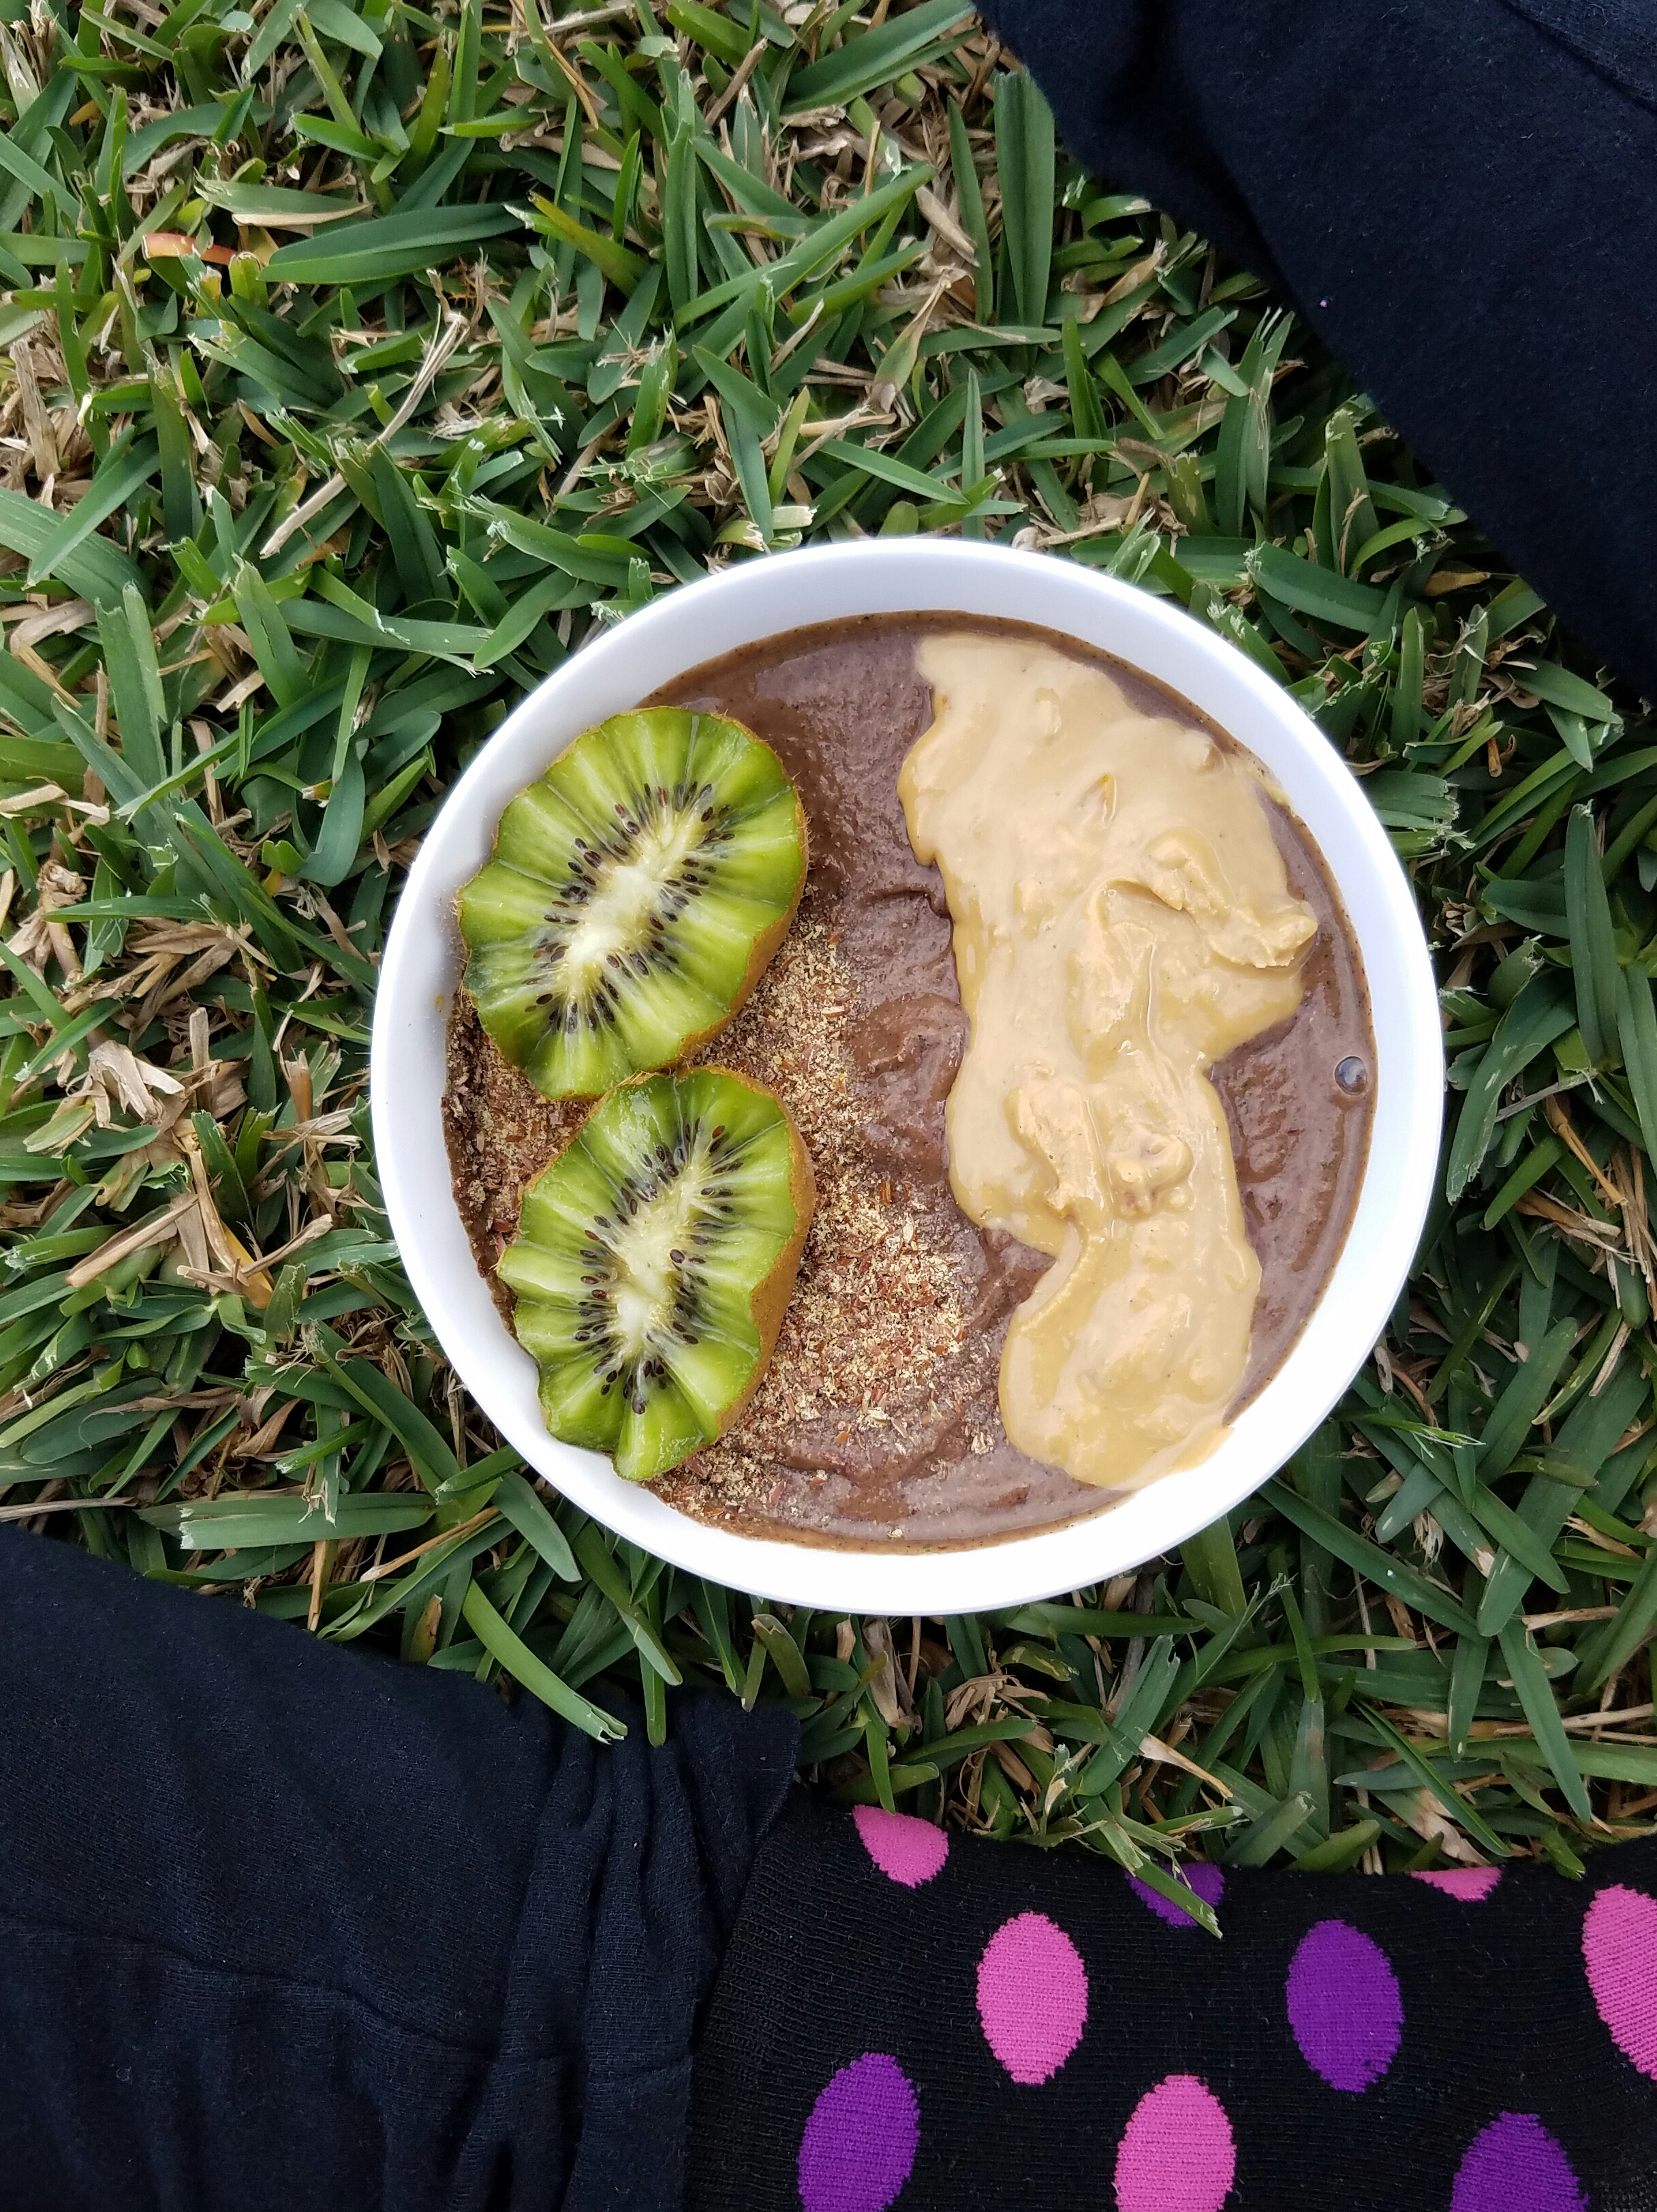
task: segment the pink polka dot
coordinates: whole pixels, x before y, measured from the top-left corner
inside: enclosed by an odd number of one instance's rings
[[[862,1843],[876,1867],[894,1881],[913,1889],[935,1877],[943,1869],[950,1849],[946,1834],[929,1822],[911,1815],[890,1813],[877,1807],[858,1806],[852,1814]]]
[[[1083,1961],[1071,1937],[1044,1915],[1027,1911],[1005,1923],[990,1939],[979,1962],[976,2000],[982,2029],[992,2053],[1015,2081],[1029,2087],[1047,2081],[1065,2063],[1080,2040],[1088,2014],[1088,1978]]]
[[[1221,2212],[1231,2189],[1235,2170],[1235,2148],[1229,2120],[1222,2104],[1194,2075],[1174,2075],[1164,2078],[1142,2098],[1131,2116],[1118,2149],[1114,2181],[1118,2212]]]
[[[1582,1932],[1582,1948],[1589,1986],[1600,2016],[1615,2043],[1637,2069],[1657,2080],[1657,1899],[1620,1884],[1599,1891],[1588,1908]]]
[[[1413,1877],[1463,1901],[1482,1901],[1490,1895],[1501,1880],[1500,1868],[1460,1868],[1451,1869],[1417,1872]]]

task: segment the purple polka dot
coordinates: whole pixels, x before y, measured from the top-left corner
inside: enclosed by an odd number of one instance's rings
[[[1370,1938],[1342,1920],[1320,1921],[1302,1939],[1290,1966],[1285,1994],[1290,2025],[1303,2058],[1332,2087],[1348,2092],[1362,2092],[1384,2075],[1398,2051],[1403,2027],[1403,2006],[1397,1979],[1384,1954]]]
[[[919,2142],[919,2110],[914,2089],[895,2059],[882,2053],[866,2053],[838,2069],[818,2095],[804,2131],[798,2158],[798,2185],[804,2212],[887,2212],[909,2179]]]
[[[1495,1890],[1501,1879],[1501,1869],[1483,1867],[1416,1872],[1414,1878],[1460,1900],[1472,1902],[1483,1901]]]
[[[1590,1905],[1584,1923],[1581,1940],[1587,1979],[1599,2015],[1618,2048],[1639,2071],[1657,2080],[1657,1899],[1620,1884],[1600,1890]]]
[[[1453,2189],[1451,2212],[1587,2212],[1587,2201],[1563,2149],[1535,2115],[1503,2113],[1480,2131],[1463,2157]]]
[[[929,1822],[912,1815],[890,1813],[877,1807],[858,1806],[852,1814],[864,1847],[876,1867],[892,1881],[907,1887],[917,1887],[938,1875],[948,1857],[949,1844],[946,1833]]]
[[[1165,2077],[1142,2098],[1130,2118],[1119,2147],[1114,2173],[1117,2212],[1220,2212],[1229,2193],[1235,2171],[1235,2147],[1230,2122],[1222,2104],[1196,2075],[1181,2075]]]
[[[1202,1862],[1182,1863],[1174,1870],[1174,1878],[1209,1906],[1217,1908],[1225,1882],[1221,1867]],[[1196,1929],[1198,1923],[1172,1901],[1138,1877],[1128,1876],[1129,1886],[1150,1911],[1171,1926]]]
[[[1044,1915],[1027,1911],[1005,1923],[991,1938],[979,1960],[976,2002],[984,2034],[995,2057],[1015,2081],[1029,2087],[1046,2081],[1065,2063],[1080,2040],[1088,2013],[1088,1978],[1083,1961],[1071,1937]]]

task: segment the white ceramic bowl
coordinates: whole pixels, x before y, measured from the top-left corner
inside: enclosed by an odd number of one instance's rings
[[[1169,603],[1074,563],[988,545],[921,538],[834,544],[747,562],[665,596],[588,644],[517,706],[451,793],[410,872],[385,948],[373,1021],[371,1085],[377,1158],[391,1223],[413,1287],[463,1382],[525,1461],[604,1525],[687,1570],[763,1597],[831,1609],[938,1615],[993,1609],[1099,1581],[1166,1552],[1237,1504],[1284,1462],[1330,1409],[1372,1349],[1405,1279],[1429,1206],[1439,1144],[1444,1071],[1434,978],[1410,886],[1357,781],[1308,717],[1246,656]],[[938,611],[1023,621],[1106,650],[1168,685],[1254,752],[1280,784],[1336,878],[1360,947],[1369,989],[1377,1058],[1369,1159],[1341,1259],[1297,1343],[1224,1440],[1197,1469],[1169,1475],[1091,1517],[1042,1533],[955,1551],[859,1551],[749,1537],[700,1523],[615,1475],[606,1458],[551,1439],[537,1409],[535,1366],[502,1322],[475,1263],[452,1194],[440,1117],[446,1012],[463,970],[454,895],[489,856],[501,811],[580,732],[719,655],[794,628],[871,613]]]

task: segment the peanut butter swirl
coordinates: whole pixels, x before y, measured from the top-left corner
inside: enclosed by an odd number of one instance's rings
[[[1247,1237],[1225,1117],[1205,1073],[1217,1060],[1292,1015],[1302,998],[1301,966],[1318,927],[1310,908],[1291,896],[1250,763],[1194,729],[1143,712],[1105,672],[1017,635],[938,635],[922,641],[915,665],[933,690],[934,721],[906,757],[898,787],[915,856],[940,868],[948,897],[959,988],[972,1036],[946,1107],[950,1182],[960,1206],[980,1226],[1004,1231],[1055,1262],[1013,1317],[1002,1356],[998,1398],[1006,1435],[1017,1449],[1089,1484],[1130,1490],[1213,1449],[1244,1374],[1261,1268]]]

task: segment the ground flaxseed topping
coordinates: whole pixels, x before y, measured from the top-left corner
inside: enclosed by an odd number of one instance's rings
[[[967,1332],[975,1293],[954,1238],[941,1235],[936,1208],[877,1169],[863,1142],[870,1111],[846,1041],[858,994],[835,939],[820,921],[801,917],[748,1006],[706,1056],[776,1089],[794,1117],[813,1160],[818,1204],[796,1285],[769,1367],[736,1430],[659,1486],[679,1505],[694,1504],[690,1486],[705,1483],[722,1504],[762,1499],[774,1511],[781,1502],[780,1469],[800,1451],[843,1449],[858,1430],[885,1425],[901,1441],[921,1443],[960,1417],[963,1383],[980,1389],[984,1340]]]
[[[572,1139],[590,1109],[590,1100],[547,1100],[521,1071],[510,1064],[485,1034],[470,998],[464,989],[455,992],[446,1035],[446,1081],[442,1109],[455,1195],[476,1260],[501,1313],[510,1319],[513,1298],[494,1273],[495,1264],[516,1232],[524,1188]]]

